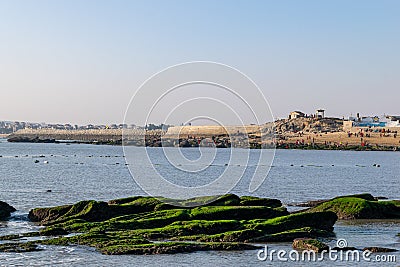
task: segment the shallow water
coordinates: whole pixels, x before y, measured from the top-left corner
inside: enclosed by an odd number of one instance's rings
[[[107,200],[135,195],[145,195],[130,175],[121,147],[114,146],[8,143],[0,139],[0,200],[5,201],[18,209],[9,222],[0,222],[0,235],[33,231],[38,228],[27,220],[26,215],[30,208],[42,206],[50,206],[73,203],[85,199]],[[289,150],[278,150],[268,177],[253,195],[280,199],[286,204],[302,202],[309,200],[324,199],[342,195],[369,192],[376,196],[383,196],[393,199],[399,199],[400,161],[400,153],[396,152],[315,151]],[[199,266],[203,265],[268,266],[272,265],[287,266],[289,262],[283,263],[257,260],[257,251],[223,252],[199,252],[187,254],[146,256],[106,256],[86,247],[59,247],[47,246],[44,251],[18,254],[14,253],[0,253],[0,266],[11,266],[42,266],[46,265],[53,266],[107,266],[113,264],[125,266],[149,265],[156,266]],[[335,227],[336,238],[345,238],[350,246],[361,248],[368,246],[379,246],[399,248],[399,238],[395,235],[400,232],[400,221],[366,221],[362,222],[338,222]],[[163,156],[161,148],[150,148],[149,153],[157,166],[157,170],[169,176],[172,182],[194,186],[208,183],[213,176],[222,172],[229,159],[230,149],[218,149],[217,157],[206,173],[189,175],[170,166]],[[257,163],[257,150],[251,150],[250,160],[243,177],[231,192],[240,195],[247,195],[252,172]],[[313,266],[348,266],[349,262],[335,262],[325,261],[312,263]],[[193,160],[199,156],[199,151],[195,148],[185,148],[182,154]],[[290,249],[290,243],[268,244],[274,249]],[[370,266],[392,266],[388,263],[384,264],[374,262]],[[305,266],[305,262],[295,263],[290,265]],[[240,166],[228,166],[233,169],[241,170]],[[326,240],[334,246],[335,240]],[[395,253],[399,263],[400,259],[399,253]],[[144,159],[137,158],[137,165]],[[358,266],[369,266],[364,262]],[[374,167],[373,164],[379,164],[380,168]]]

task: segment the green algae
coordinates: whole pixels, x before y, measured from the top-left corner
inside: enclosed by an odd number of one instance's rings
[[[332,211],[336,213],[339,219],[393,219],[400,218],[400,206],[397,201],[373,201],[351,196],[352,197],[341,197],[335,198],[331,200],[320,204],[308,210],[309,212]]]
[[[305,227],[311,227],[317,229],[328,231],[333,231],[333,226],[337,219],[337,215],[333,212],[329,211],[322,211],[324,212],[304,213],[300,213],[292,214],[267,220],[251,220],[246,223],[246,228],[251,229],[261,230],[265,232],[270,234],[282,232],[287,231],[293,229],[297,229]]]
[[[246,196],[241,197],[231,194],[217,197],[199,197],[181,201],[178,207],[160,201],[160,198],[144,197],[133,197],[102,202],[94,201],[82,201],[75,204],[56,207],[32,209],[28,217],[46,226],[38,234],[52,237],[45,240],[36,241],[36,243],[51,245],[85,245],[93,247],[105,254],[151,254],[188,252],[206,250],[255,249],[255,247],[247,243],[265,240],[282,240],[291,241],[296,237],[325,236],[333,230],[333,226],[337,218],[334,212],[325,212],[290,214],[279,200]],[[207,204],[200,207],[192,207],[200,203]],[[71,233],[77,233],[71,236],[62,236]]]

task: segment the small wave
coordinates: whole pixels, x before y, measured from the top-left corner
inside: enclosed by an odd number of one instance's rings
[[[28,217],[28,213],[22,211],[18,211],[18,210],[14,212],[10,215],[9,221],[30,221]]]

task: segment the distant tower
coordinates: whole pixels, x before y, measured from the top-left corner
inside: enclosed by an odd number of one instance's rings
[[[319,118],[324,118],[325,116],[325,110],[323,109],[317,109],[316,112],[316,117]]]

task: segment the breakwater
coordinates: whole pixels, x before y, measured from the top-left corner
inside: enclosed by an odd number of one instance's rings
[[[166,146],[171,147],[186,147],[213,146],[221,148],[234,147],[248,147],[253,148],[270,147],[274,146],[274,134],[270,131],[265,131],[265,128],[253,124],[248,126],[231,126],[227,127],[217,126],[201,126],[195,127],[191,126],[171,127],[167,131],[157,130],[127,129],[77,130],[30,129],[19,130],[8,137],[9,142],[60,143],[64,142],[119,145],[123,144],[128,145],[158,147]]]

